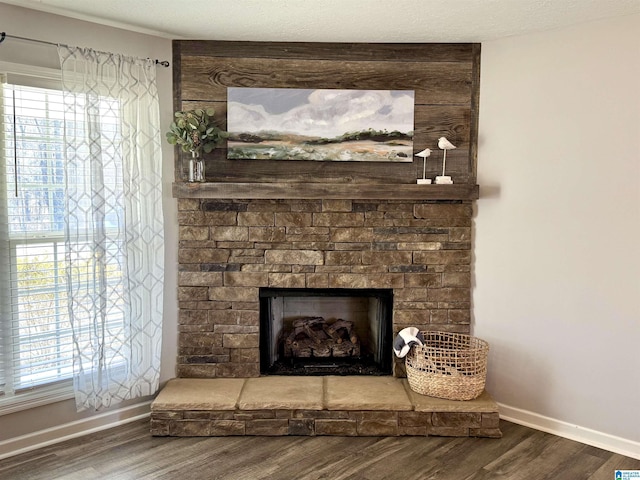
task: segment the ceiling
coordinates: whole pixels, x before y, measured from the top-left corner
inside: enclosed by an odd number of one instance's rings
[[[547,30],[607,18],[640,13],[640,0],[187,0],[104,0],[98,1],[76,0],[0,0],[4,3],[173,39],[243,40],[262,41],[403,42],[483,42],[498,38]]]

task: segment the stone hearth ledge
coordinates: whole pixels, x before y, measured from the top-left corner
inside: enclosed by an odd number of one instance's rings
[[[411,391],[406,380],[394,377],[336,376],[312,377],[267,376],[255,378],[175,379],[170,380],[151,405],[151,434],[157,436],[301,435],[384,436],[412,435],[417,436],[467,436],[500,438],[498,406],[486,391],[476,399],[469,401],[453,401],[424,396]]]

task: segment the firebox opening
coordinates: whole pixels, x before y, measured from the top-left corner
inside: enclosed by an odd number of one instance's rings
[[[390,375],[392,370],[392,327],[393,289],[292,289],[260,288],[260,368],[262,374],[293,375]]]

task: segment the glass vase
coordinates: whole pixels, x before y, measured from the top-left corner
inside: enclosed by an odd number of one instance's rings
[[[205,165],[204,160],[200,157],[199,152],[193,151],[191,152],[192,156],[189,160],[189,164],[188,175],[189,182],[205,182]]]

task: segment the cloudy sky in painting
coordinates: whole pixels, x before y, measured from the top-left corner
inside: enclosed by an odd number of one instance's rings
[[[408,132],[413,130],[414,120],[414,91],[366,90],[247,88],[228,88],[228,131],[232,133],[253,133],[266,130],[329,138],[339,136],[347,132],[365,130],[369,129]]]

